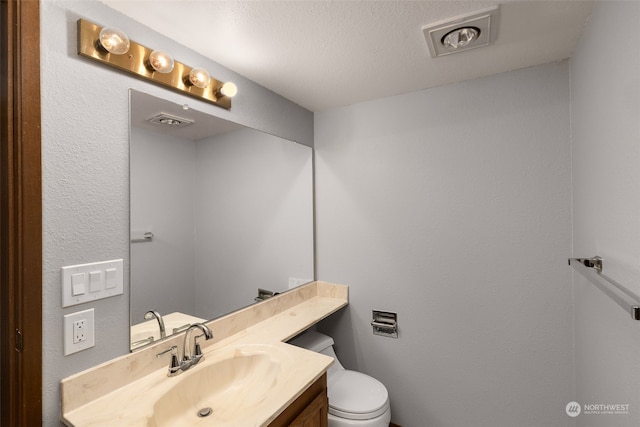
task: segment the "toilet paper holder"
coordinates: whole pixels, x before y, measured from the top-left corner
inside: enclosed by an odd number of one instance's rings
[[[376,310],[372,310],[372,316],[373,318],[370,324],[371,324],[373,331],[373,335],[378,335],[396,338],[398,338],[397,313],[386,311]]]

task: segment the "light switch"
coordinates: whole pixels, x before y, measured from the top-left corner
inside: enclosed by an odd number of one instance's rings
[[[72,295],[75,296],[81,295],[85,293],[85,273],[71,274]]]
[[[116,269],[114,268],[109,268],[105,270],[106,276],[106,284],[105,288],[108,289],[112,289],[116,287],[117,282]]]
[[[123,264],[123,259],[116,259],[108,261],[102,261],[61,267],[61,273],[62,295],[62,307],[67,307],[88,302],[123,294],[124,283]]]
[[[103,289],[104,287],[103,272],[101,271],[93,271],[89,273],[89,292],[97,292]]]

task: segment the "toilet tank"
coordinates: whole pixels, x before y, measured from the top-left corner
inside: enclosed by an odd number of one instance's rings
[[[315,331],[307,331],[291,340],[288,343],[302,348],[329,356],[334,359],[334,363],[328,368],[327,372],[328,378],[329,378],[337,372],[345,369],[338,359],[333,348],[334,341],[331,337]]]
[[[334,341],[331,337],[315,331],[307,331],[302,334],[296,337],[288,342],[290,344],[310,350],[316,352],[320,353],[333,345]]]

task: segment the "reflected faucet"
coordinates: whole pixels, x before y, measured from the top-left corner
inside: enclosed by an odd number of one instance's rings
[[[213,338],[213,335],[210,329],[203,323],[194,323],[185,332],[183,344],[183,356],[181,364],[181,369],[184,371],[195,365],[203,358],[203,354],[200,345],[197,340],[203,336],[208,340]],[[193,352],[189,345],[189,334],[196,329],[200,329],[203,333],[194,337]]]
[[[147,320],[151,320],[155,317],[159,325],[160,333],[160,338],[165,338],[166,336],[166,332],[164,322],[162,316],[155,310],[151,310],[146,313],[145,312],[144,319]]]

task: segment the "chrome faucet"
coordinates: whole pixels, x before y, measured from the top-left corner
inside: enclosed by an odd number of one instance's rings
[[[164,322],[162,316],[155,310],[151,310],[146,313],[145,312],[144,319],[147,320],[151,320],[155,317],[159,325],[160,333],[160,338],[165,338],[166,336],[166,332]]]
[[[184,371],[195,365],[204,357],[200,345],[197,340],[203,336],[208,340],[213,338],[213,335],[210,329],[203,323],[194,323],[185,332],[183,344],[183,357],[181,363],[181,369]],[[203,333],[194,337],[193,351],[192,352],[188,342],[190,333],[196,329],[200,329]]]
[[[200,345],[197,341],[200,338],[204,336],[206,340],[212,339],[213,335],[210,329],[205,325],[201,323],[197,323],[190,326],[185,333],[183,345],[183,356],[181,361],[178,354],[178,347],[174,345],[170,348],[156,355],[156,357],[160,357],[167,353],[171,353],[171,361],[168,370],[167,376],[172,377],[177,375],[195,365],[204,358]],[[196,329],[200,329],[203,333],[194,337],[194,348],[192,353],[188,343],[189,339],[189,333]]]

